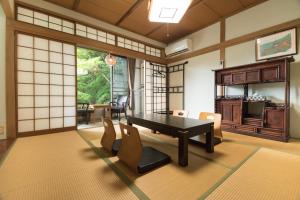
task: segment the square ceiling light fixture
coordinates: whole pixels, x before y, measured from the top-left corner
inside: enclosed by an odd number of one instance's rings
[[[149,0],[149,20],[152,22],[174,23],[178,23],[181,19],[187,10],[189,6],[193,0]]]

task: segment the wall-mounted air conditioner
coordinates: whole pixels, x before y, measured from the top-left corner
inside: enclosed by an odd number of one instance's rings
[[[184,52],[191,51],[192,49],[192,40],[190,39],[184,39],[179,41],[178,41],[167,46],[165,49],[166,56],[170,57],[172,56],[177,55]]]

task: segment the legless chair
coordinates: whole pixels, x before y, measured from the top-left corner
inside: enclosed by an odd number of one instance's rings
[[[184,117],[185,119],[188,115],[188,111],[184,110],[174,110],[173,112],[173,116]]]
[[[199,116],[199,119],[202,120],[213,120],[214,122],[214,135],[216,143],[218,140],[219,142],[220,143],[223,139],[223,137],[221,127],[221,114],[217,113],[201,112]]]
[[[101,144],[103,147],[105,149],[110,152],[114,155],[116,155],[118,152],[120,148],[122,139],[117,139],[116,141],[116,134],[112,120],[105,118],[103,120],[104,130],[105,128],[104,134],[101,140]]]
[[[166,154],[159,151],[151,147],[143,147],[141,141],[139,133],[137,128],[127,125],[120,123],[120,127],[122,136],[122,143],[118,155],[119,159],[123,162],[129,167],[133,170],[138,173],[144,173],[152,170],[166,164],[170,162],[170,157]]]

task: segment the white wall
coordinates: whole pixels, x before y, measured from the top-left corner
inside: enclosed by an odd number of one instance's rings
[[[0,5],[0,128],[3,127],[5,127],[6,120],[5,103],[5,44],[6,24],[6,19],[1,3]],[[2,139],[6,138],[6,134],[4,129],[4,134],[1,134],[0,132],[0,139]]]
[[[185,108],[189,113],[189,118],[198,118],[200,112],[214,112],[214,73],[212,70],[221,68],[219,64],[219,59],[220,51],[215,51],[202,55],[198,56],[188,59],[188,63],[185,67]],[[185,61],[181,61],[180,63]]]
[[[226,40],[230,39],[247,34],[253,32],[282,23],[295,19],[300,18],[300,0],[270,0],[237,14],[230,17],[226,19]]]
[[[183,38],[178,39],[180,40],[185,39],[191,39],[192,41],[192,51],[193,51],[207,47],[213,45],[218,44],[220,41],[220,22],[218,22],[216,23],[211,25],[205,28],[188,35]]]

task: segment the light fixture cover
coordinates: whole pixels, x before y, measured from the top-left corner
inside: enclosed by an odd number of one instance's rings
[[[152,22],[174,23],[178,23],[181,19],[187,10],[189,6],[193,0],[150,0],[149,9],[149,20]]]
[[[107,65],[111,66],[115,65],[117,61],[116,62],[116,58],[117,57],[113,56],[109,53],[105,58],[105,61]]]

